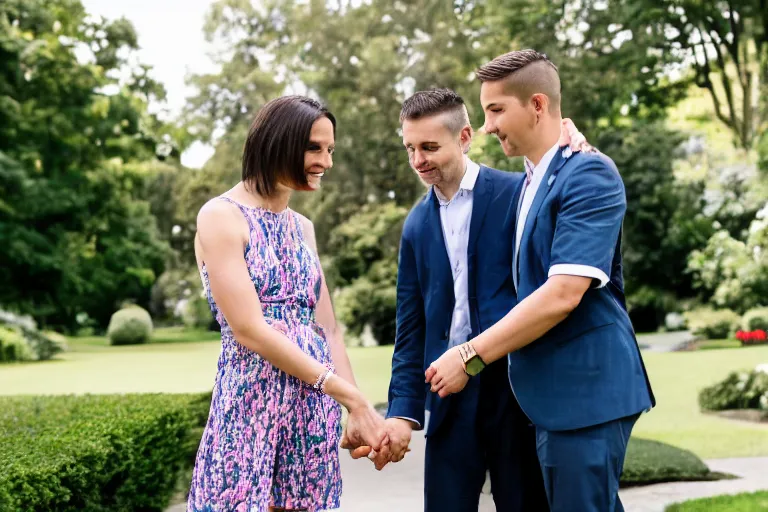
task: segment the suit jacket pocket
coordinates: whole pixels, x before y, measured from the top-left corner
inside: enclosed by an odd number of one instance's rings
[[[594,324],[580,325],[581,329],[574,329],[570,332],[563,332],[558,336],[552,340],[558,348],[576,339],[586,335],[594,331],[614,324],[614,322],[600,322],[602,323]]]

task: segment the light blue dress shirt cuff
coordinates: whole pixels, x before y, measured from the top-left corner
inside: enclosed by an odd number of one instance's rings
[[[412,418],[400,416],[393,416],[393,418],[401,419],[409,421],[416,425],[416,429],[421,429],[422,427],[421,423],[416,420]]]
[[[599,284],[594,288],[603,288],[609,281],[608,276],[601,270],[595,267],[577,264],[557,264],[550,267],[548,277],[551,277],[555,275],[571,275],[584,277],[588,277],[594,279],[599,280]]]

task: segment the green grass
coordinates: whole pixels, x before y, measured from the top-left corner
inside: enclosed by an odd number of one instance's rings
[[[741,342],[735,339],[720,339],[718,340],[707,340],[699,342],[695,345],[697,350],[711,350],[715,349],[736,348],[741,348]]]
[[[210,341],[190,342],[186,334],[172,331],[164,334],[160,339],[187,340],[185,343],[153,343],[137,346],[111,347],[101,338],[72,339],[69,351],[53,361],[38,363],[25,363],[0,366],[0,394],[124,393],[129,392],[210,392],[216,371],[219,343]],[[754,368],[757,364],[768,361],[768,345],[730,349],[667,353],[646,352],[644,356],[658,403],[656,408],[640,418],[633,433],[637,437],[659,441],[688,450],[703,458],[768,456],[768,426],[735,421],[701,413],[698,408],[697,397],[699,390],[725,377],[730,371]],[[349,353],[359,386],[373,403],[384,402],[387,396],[392,351],[390,347],[350,348]],[[157,336],[165,331],[158,329]]]
[[[220,335],[218,332],[199,329],[187,329],[183,327],[173,326],[175,327],[162,327],[154,329],[149,344],[177,343],[191,343],[205,341],[219,341]],[[88,346],[103,347],[110,347],[108,339],[103,336],[88,336],[84,337],[73,337],[69,338],[69,344],[78,347]]]
[[[698,499],[678,504],[671,505],[664,510],[668,512],[768,512],[768,492],[763,491],[759,492],[739,494],[731,496],[720,496],[712,498]]]
[[[734,421],[700,412],[697,399],[699,390],[724,378],[731,371],[742,369],[752,369],[761,362],[768,362],[768,346],[758,346],[704,351],[661,353],[643,353],[644,359],[657,400],[657,406],[650,413],[642,415],[632,433],[638,437],[656,440],[689,450],[704,459],[711,458],[762,456],[768,455],[768,428],[764,425]]]

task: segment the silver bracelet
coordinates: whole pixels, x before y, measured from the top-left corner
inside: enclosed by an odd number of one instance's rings
[[[313,386],[314,389],[321,392],[324,392],[324,386],[327,379],[334,371],[330,368],[329,368],[324,372],[319,375],[317,380]]]
[[[332,368],[330,368],[326,374],[325,378],[324,378],[322,384],[321,382],[320,390],[323,394],[327,394],[325,388],[327,383],[331,376],[335,374]]]

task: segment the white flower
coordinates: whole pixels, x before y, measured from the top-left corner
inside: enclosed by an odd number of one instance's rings
[[[759,373],[763,373],[768,374],[768,363],[764,363],[756,366],[755,371]]]

